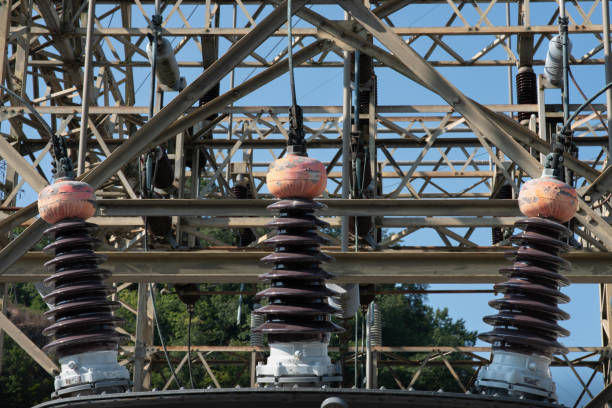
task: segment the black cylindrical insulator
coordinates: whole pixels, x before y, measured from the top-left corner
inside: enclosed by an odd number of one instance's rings
[[[244,199],[248,198],[248,190],[247,186],[242,185],[238,184],[235,184],[231,189],[233,196],[238,199]]]
[[[479,335],[480,339],[492,344],[494,350],[504,350],[549,356],[555,353],[568,351],[557,340],[557,336],[567,336],[569,332],[557,324],[557,320],[566,320],[570,316],[557,307],[559,303],[567,303],[570,298],[559,291],[559,287],[568,285],[570,281],[558,272],[569,268],[570,264],[558,255],[568,250],[568,245],[561,240],[572,234],[565,226],[548,219],[534,217],[515,222],[515,227],[524,230],[510,239],[518,246],[505,255],[514,262],[513,266],[501,268],[500,272],[510,279],[494,286],[495,291],[503,293],[504,297],[490,301],[489,305],[498,310],[498,314],[484,317],[483,321],[495,327],[492,331]]]
[[[531,67],[519,67],[519,71],[516,76],[517,104],[537,104],[537,80],[536,75]],[[519,122],[528,121],[531,116],[532,112],[518,112],[518,118]]]
[[[207,103],[213,100],[219,96],[220,94],[220,83],[216,83],[211,90],[210,90],[202,96],[199,100],[199,106],[203,106]],[[213,114],[205,118],[207,120],[212,120],[216,118],[218,114]]]
[[[53,305],[52,309],[46,312],[45,316],[53,322],[50,326],[43,330],[43,334],[54,339],[42,349],[54,353],[59,357],[101,350],[117,350],[119,342],[123,336],[116,332],[115,327],[122,320],[111,313],[121,305],[106,298],[114,289],[102,282],[111,276],[111,272],[97,267],[107,258],[94,252],[97,242],[90,234],[98,227],[81,219],[64,219],[45,231],[54,241],[43,249],[52,253],[55,257],[44,265],[54,273],[43,282],[52,287],[52,291],[42,299],[47,303]]]
[[[498,195],[494,198],[499,199],[512,199],[512,186],[509,184],[505,184],[501,186]],[[504,236],[503,229],[500,227],[492,227],[492,244],[496,244],[504,240]]]
[[[253,233],[250,228],[241,228],[237,230],[236,239],[237,240],[236,245],[239,247],[245,247],[249,245],[257,239]],[[238,199],[246,199],[250,198],[249,195],[248,187],[244,185],[239,184],[235,184],[231,189],[233,196]]]
[[[197,292],[199,291],[199,285],[194,283],[189,283],[187,284],[176,284],[174,285],[177,295],[182,302],[189,306],[193,306],[199,300],[200,296]]]
[[[199,99],[199,106],[202,106],[209,102],[213,100],[220,95],[220,83],[216,83],[214,86]]]
[[[278,230],[278,234],[264,242],[275,246],[275,252],[263,258],[264,262],[273,264],[273,270],[259,277],[271,281],[271,287],[258,293],[257,297],[268,297],[269,304],[253,312],[259,314],[266,314],[266,322],[252,331],[267,334],[269,342],[318,341],[325,341],[327,333],[344,331],[341,327],[331,322],[330,315],[339,311],[328,304],[327,297],[335,293],[325,286],[325,280],[333,276],[321,268],[320,263],[334,260],[320,251],[320,244],[329,242],[324,238],[318,235],[316,231],[318,227],[325,227],[329,225],[314,216],[313,212],[326,206],[313,200],[297,199],[286,199],[268,206],[269,210],[280,211],[280,215],[267,225]]]

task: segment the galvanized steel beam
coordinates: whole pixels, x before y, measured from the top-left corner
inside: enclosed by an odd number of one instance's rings
[[[476,252],[462,252],[414,250],[399,250],[375,252],[325,252],[335,258],[337,262],[326,265],[326,269],[337,275],[335,282],[380,283],[489,283],[503,281],[504,277],[497,272],[499,268],[508,264],[503,252],[483,248]],[[118,282],[166,282],[253,283],[258,282],[258,275],[266,272],[270,267],[258,261],[270,252],[249,252],[242,250],[204,250],[191,252],[99,252],[109,257],[103,267],[113,271],[112,280]],[[573,283],[612,283],[612,252],[571,252],[564,257],[574,265],[566,274]],[[40,281],[49,275],[41,266],[49,259],[49,255],[41,252],[30,252],[21,258],[0,277],[0,282],[31,282]]]

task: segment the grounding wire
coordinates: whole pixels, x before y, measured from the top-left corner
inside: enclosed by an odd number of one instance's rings
[[[191,331],[193,312],[193,306],[189,304],[188,309],[189,307],[188,328],[188,342],[187,346],[188,360],[187,358],[188,364],[188,368],[190,383],[192,389],[195,389],[193,378],[192,366],[191,357]]]
[[[288,65],[289,78],[290,84],[291,96],[292,106],[297,106],[295,87],[293,59],[292,19],[292,0],[287,0],[287,25],[288,29],[287,33],[288,47],[287,51]]]
[[[177,377],[173,366],[170,360],[166,346],[163,337],[159,323],[155,297],[153,284],[149,282],[150,293],[152,302],[154,319],[159,338],[164,352],[165,358],[169,367],[171,374],[175,381],[178,387],[180,388],[182,387]]]

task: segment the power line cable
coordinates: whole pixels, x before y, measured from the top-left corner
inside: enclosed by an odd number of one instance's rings
[[[179,388],[182,388],[181,384],[177,377],[173,366],[170,360],[168,353],[161,330],[158,319],[158,315],[156,305],[156,301],[154,291],[154,287],[152,283],[149,283],[150,293],[152,302],[154,318],[156,327],[167,363],[170,370],[171,374]]]

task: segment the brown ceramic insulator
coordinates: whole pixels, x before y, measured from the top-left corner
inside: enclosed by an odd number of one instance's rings
[[[499,189],[499,193],[493,198],[500,199],[512,199],[512,186],[509,184],[503,184]],[[502,227],[492,227],[492,244],[494,245],[504,240],[504,235]]]
[[[517,100],[518,104],[537,104],[537,80],[536,75],[531,67],[521,67],[516,77]],[[518,117],[519,123],[524,123],[524,121],[529,121],[532,112],[519,112]]]
[[[45,247],[45,251],[51,252],[55,257],[44,264],[53,274],[43,282],[52,288],[51,292],[42,299],[54,307],[45,314],[53,323],[42,332],[54,339],[43,348],[48,352],[55,353],[59,357],[100,350],[116,350],[122,336],[114,329],[121,319],[113,316],[112,311],[119,307],[119,303],[108,300],[107,296],[112,293],[113,287],[102,282],[112,274],[108,271],[97,266],[105,261],[105,257],[94,252],[97,241],[90,236],[96,225],[80,219],[64,219],[45,231],[55,241]]]
[[[498,314],[484,317],[483,321],[495,327],[492,331],[478,335],[481,340],[492,343],[494,350],[505,350],[549,356],[555,353],[568,351],[556,340],[560,336],[568,336],[569,332],[557,324],[557,320],[565,320],[569,318],[568,314],[559,308],[558,304],[569,302],[569,297],[559,291],[560,287],[568,285],[569,281],[558,272],[569,267],[569,263],[557,255],[568,250],[568,245],[561,240],[571,234],[567,228],[552,220],[534,217],[515,222],[515,227],[522,229],[521,233],[514,235],[510,240],[518,246],[506,253],[507,257],[514,262],[513,266],[501,268],[499,272],[508,277],[508,281],[494,285],[495,291],[504,294],[502,298],[495,299],[489,302],[490,306],[498,310]]]
[[[280,211],[280,216],[269,223],[268,227],[276,229],[278,234],[264,242],[275,247],[275,252],[261,259],[273,265],[273,270],[259,277],[271,281],[271,286],[256,295],[269,299],[269,304],[253,312],[266,315],[266,322],[252,331],[267,334],[270,342],[313,341],[324,340],[326,333],[342,331],[342,328],[331,322],[330,315],[338,311],[327,303],[327,298],[335,293],[326,287],[324,281],[333,276],[321,268],[320,263],[334,260],[320,251],[320,245],[327,243],[326,239],[317,234],[317,228],[329,225],[313,216],[315,210],[325,208],[322,204],[306,199],[289,199],[280,201],[268,206],[269,210]]]

